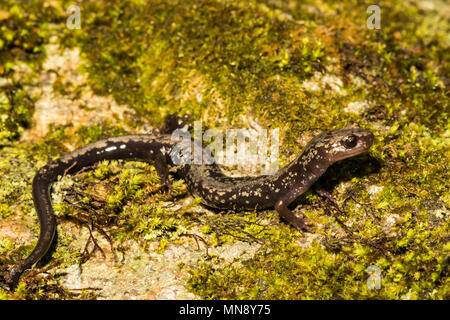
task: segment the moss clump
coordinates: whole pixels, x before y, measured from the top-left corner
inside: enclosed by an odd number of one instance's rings
[[[200,263],[196,268],[190,269],[189,288],[205,299],[401,299],[448,299],[448,283],[447,272],[449,247],[444,234],[449,225],[442,225],[432,230],[415,221],[400,223],[397,230],[402,230],[399,236],[376,240],[384,250],[378,250],[378,246],[372,246],[358,237],[335,237],[336,229],[319,231],[322,240],[306,247],[299,245],[302,238],[292,230],[276,228],[267,228],[264,244],[255,256],[250,259],[236,261],[230,264],[217,257]],[[380,272],[380,289],[371,289],[368,285],[370,266],[375,266]],[[374,226],[363,226],[365,233]],[[383,232],[375,232],[376,236],[370,239],[374,240]],[[247,234],[246,239],[251,239]]]
[[[17,139],[20,135],[29,125],[34,107],[33,101],[24,90],[19,88],[15,89],[11,87],[9,88],[4,88],[4,92],[0,92],[0,141],[1,144]]]
[[[49,41],[49,22],[57,17],[54,8],[50,6],[42,6],[39,1],[15,1],[5,0],[0,11],[0,140],[0,145],[4,145],[19,138],[22,132],[29,127],[34,110],[34,99],[25,88],[34,82],[45,55],[44,45]]]
[[[91,76],[91,85],[100,93],[113,95],[118,101],[128,104],[150,119],[161,120],[167,113],[181,110],[192,113],[199,118],[208,107],[209,112],[220,109],[231,121],[236,121],[235,116],[247,109],[247,100],[261,100],[265,96],[263,88],[270,85],[274,77],[288,75],[298,81],[309,77],[320,68],[325,49],[322,41],[314,41],[314,24],[307,24],[300,29],[295,22],[278,10],[272,11],[263,3],[252,1],[241,3],[226,1],[154,1],[146,3],[136,1],[88,2],[83,4],[85,24],[83,32],[67,34],[67,43],[81,46],[88,61],[87,70]],[[282,108],[277,100],[266,107]],[[95,14],[99,9],[105,11],[102,16]],[[305,13],[304,19],[309,21],[311,14]],[[110,45],[119,42],[120,46]]]

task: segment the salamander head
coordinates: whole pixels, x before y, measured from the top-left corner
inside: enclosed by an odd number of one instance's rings
[[[373,142],[374,137],[372,132],[369,130],[362,129],[353,125],[352,127],[346,126],[345,128],[333,130],[323,133],[312,140],[309,147],[318,151],[317,152],[331,164],[337,161],[361,154],[369,149]]]

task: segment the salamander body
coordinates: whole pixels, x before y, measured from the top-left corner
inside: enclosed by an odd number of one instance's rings
[[[200,197],[203,204],[212,208],[242,210],[262,209],[274,207],[284,219],[300,230],[310,230],[302,217],[298,217],[288,209],[289,205],[312,186],[331,164],[337,161],[363,153],[369,149],[373,141],[373,135],[370,131],[353,126],[326,132],[317,136],[308,144],[300,155],[288,165],[272,175],[253,177],[229,177],[223,174],[216,164],[182,164],[177,172],[186,182],[189,190],[195,197]],[[11,291],[15,289],[22,273],[40,260],[50,247],[56,230],[56,223],[51,202],[50,188],[60,175],[73,174],[102,160],[126,159],[147,161],[153,163],[159,176],[166,187],[171,191],[169,179],[169,167],[174,166],[174,151],[179,142],[173,139],[169,132],[186,126],[185,118],[172,115],[166,119],[166,125],[155,134],[129,135],[105,139],[89,144],[45,165],[36,174],[33,180],[33,199],[40,222],[40,234],[38,242],[31,254],[12,268],[6,278]]]

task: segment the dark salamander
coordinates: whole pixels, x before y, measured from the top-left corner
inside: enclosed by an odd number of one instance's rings
[[[288,209],[289,204],[310,188],[327,169],[334,162],[363,153],[369,149],[373,141],[373,134],[369,131],[354,126],[322,133],[313,139],[296,159],[273,175],[254,177],[239,177],[235,178],[224,176],[216,164],[183,164],[177,172],[186,182],[190,191],[193,195],[201,198],[204,205],[214,208],[227,209],[261,209],[274,207],[282,217],[299,230],[310,230],[303,218],[297,216]],[[37,245],[29,256],[14,266],[5,278],[11,290],[15,290],[21,274],[40,260],[50,247],[55,233],[56,225],[50,194],[51,185],[62,175],[73,174],[102,160],[129,159],[137,159],[153,163],[159,176],[166,187],[171,191],[168,176],[170,167],[176,165],[172,159],[174,147],[180,142],[173,140],[169,132],[185,125],[185,119],[174,115],[166,119],[166,127],[162,127],[158,134],[129,135],[105,139],[89,144],[47,164],[38,171],[33,180],[33,199],[40,222],[40,235]]]

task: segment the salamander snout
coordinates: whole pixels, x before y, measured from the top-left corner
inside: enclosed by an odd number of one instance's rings
[[[369,130],[358,128],[344,128],[330,131],[323,136],[320,142],[316,144],[323,147],[323,151],[327,156],[330,163],[331,163],[360,154],[368,150],[373,143],[374,137],[373,133]]]

